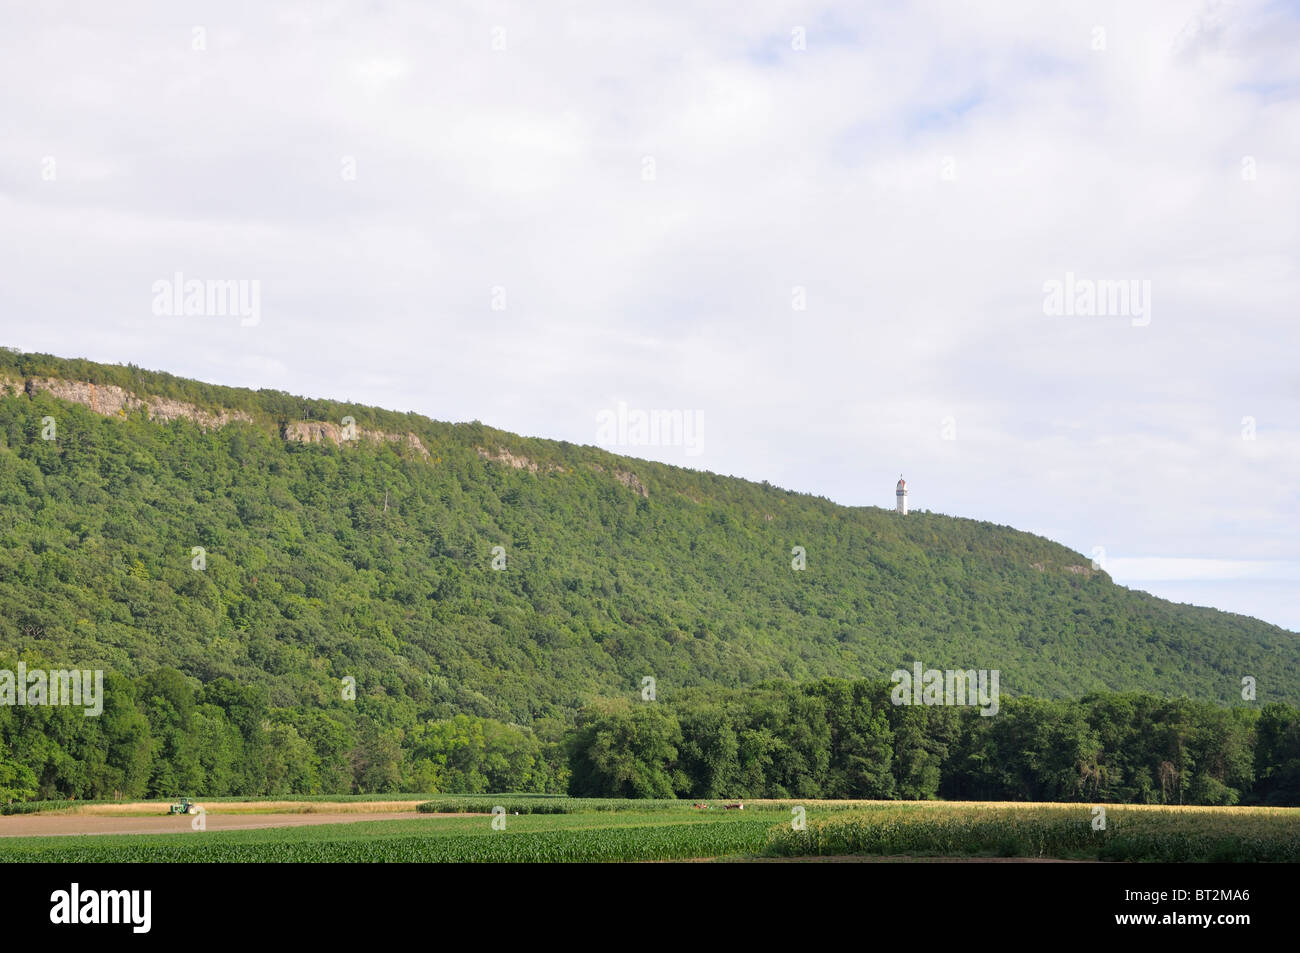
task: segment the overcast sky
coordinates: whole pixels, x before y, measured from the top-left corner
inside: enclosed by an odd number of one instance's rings
[[[1118,582],[1174,599],[1239,611],[1300,631],[1300,273],[1300,10],[1295,3],[1118,2],[846,3],[222,3],[5,4],[0,32],[0,344],[157,369],[219,383],[337,398],[591,445],[602,410],[682,410],[702,424],[698,446],[609,446],[622,453],[752,478],[858,505],[891,506],[899,472],[909,480],[911,507],[1011,524],[1101,559]],[[155,282],[183,279],[258,282],[257,316],[155,314]],[[1079,294],[1087,281],[1124,281],[1136,294],[1091,309]],[[1050,288],[1067,282],[1079,307],[1052,308]]]

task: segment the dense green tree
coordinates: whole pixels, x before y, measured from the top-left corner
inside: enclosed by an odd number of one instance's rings
[[[203,789],[206,780],[199,757],[199,740],[195,732],[195,690],[185,675],[175,669],[160,668],[142,678],[138,696],[154,742],[150,762],[149,787],[152,792],[176,792],[193,793]]]
[[[10,758],[0,750],[0,803],[6,804],[34,799],[38,789],[36,776],[29,767]]]
[[[486,719],[457,714],[453,719],[428,723],[414,729],[408,742],[413,769],[411,789],[471,793],[532,791],[545,788],[545,773],[541,768],[540,743],[528,730]]]
[[[356,746],[351,753],[354,792],[364,794],[397,792],[401,787],[401,746],[397,731],[384,729],[372,723],[367,723],[362,730]]]
[[[655,703],[631,706],[618,706],[607,712],[585,713],[578,727],[573,751],[571,793],[589,796],[642,797],[669,798],[688,787],[687,779],[678,771],[677,760],[682,734],[676,717]]]
[[[938,797],[944,766],[948,763],[950,752],[961,731],[958,711],[948,707],[882,705],[892,731],[894,793],[899,798],[913,800],[932,799]]]
[[[1256,726],[1255,769],[1257,780],[1256,796],[1261,803],[1273,805],[1300,805],[1300,711],[1278,703],[1271,703],[1264,706]]]
[[[739,763],[739,742],[732,714],[719,705],[707,703],[683,708],[678,718],[683,737],[678,752],[679,768],[692,782],[687,793],[692,797],[717,798],[743,793]]]

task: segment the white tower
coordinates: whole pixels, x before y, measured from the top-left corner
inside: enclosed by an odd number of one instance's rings
[[[901,514],[906,515],[908,511],[907,497],[908,493],[905,482],[900,474],[896,489],[896,511]]]

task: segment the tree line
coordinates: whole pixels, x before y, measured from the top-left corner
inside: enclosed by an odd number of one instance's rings
[[[1116,802],[1154,804],[1300,804],[1300,711],[1283,703],[1234,708],[1138,693],[1096,693],[1078,700],[1006,699],[992,718],[970,708],[893,705],[888,683],[831,679],[692,693],[672,702],[613,699],[586,706],[572,726],[546,721],[526,726],[465,714],[438,719],[393,721],[393,712],[364,697],[317,707],[276,707],[266,689],[220,677],[204,685],[174,669],[162,668],[134,679],[107,673],[103,714],[86,718],[80,708],[0,705],[0,801],[201,796],[267,796],[407,792],[468,794],[530,792],[600,797],[949,799]]]
[[[1077,700],[1003,699],[998,714],[988,718],[972,707],[893,705],[890,683],[825,679],[801,685],[769,684],[746,690],[693,696],[680,704],[616,703],[586,710],[568,741],[571,792],[575,795],[641,797],[762,797],[1121,802],[1147,804],[1300,804],[1300,711],[1283,703],[1231,708],[1140,693],[1094,693]]]

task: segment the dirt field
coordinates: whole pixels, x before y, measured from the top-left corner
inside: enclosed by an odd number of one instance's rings
[[[282,800],[252,801],[200,801],[209,815],[218,814],[368,814],[372,815],[414,811],[422,801],[406,799],[386,801],[326,802]],[[143,801],[115,804],[86,804],[51,812],[42,812],[42,816],[53,815],[139,816],[144,817],[165,816],[172,801]]]
[[[31,836],[61,836],[107,834],[173,833],[189,831],[194,817],[185,815],[148,817],[66,813],[0,816],[0,837]],[[206,830],[236,830],[346,823],[363,821],[476,816],[465,814],[424,814],[411,811],[387,812],[281,813],[231,814],[223,813],[206,813]]]

